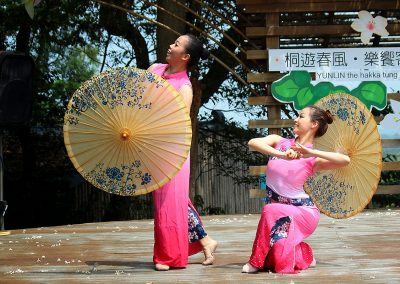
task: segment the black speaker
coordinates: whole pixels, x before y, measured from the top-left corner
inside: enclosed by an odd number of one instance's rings
[[[35,68],[33,59],[29,56],[23,54],[3,51],[4,52],[0,52],[0,126],[12,126],[28,124],[31,118],[32,112],[32,103],[33,99],[32,88],[32,84],[34,69]]]

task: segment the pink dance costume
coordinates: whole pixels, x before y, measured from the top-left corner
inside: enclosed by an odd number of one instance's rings
[[[313,259],[313,255],[311,247],[303,241],[314,232],[318,224],[320,216],[319,210],[313,203],[309,196],[304,192],[303,185],[307,178],[313,174],[313,169],[315,162],[315,158],[304,158],[293,160],[285,160],[274,157],[269,160],[266,174],[267,192],[267,205],[264,206],[258,226],[249,263],[255,267],[285,274],[297,273],[309,267]],[[284,152],[296,143],[294,139],[283,139],[274,147],[278,150]],[[305,145],[311,149],[312,145]]]
[[[173,179],[162,187],[152,192],[154,207],[154,244],[153,263],[167,265],[171,267],[182,268],[187,266],[189,255],[197,253],[201,251],[202,247],[198,240],[207,235],[205,234],[200,217],[190,201],[189,196],[190,158],[189,156],[180,170]],[[167,64],[158,64],[150,71],[161,76],[171,84],[178,91],[185,84],[192,86],[186,71],[165,75],[164,73],[168,66]],[[188,231],[190,226],[191,232]]]

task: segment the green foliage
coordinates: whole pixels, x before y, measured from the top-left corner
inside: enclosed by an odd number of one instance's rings
[[[209,206],[207,207],[206,207],[202,214],[205,215],[219,215],[226,214],[224,209],[220,207],[215,207]]]
[[[250,184],[256,182],[256,177],[252,177],[248,175],[248,167],[251,165],[265,165],[268,159],[263,155],[256,153],[250,153],[247,142],[251,139],[261,135],[254,130],[249,130],[238,127],[235,122],[228,122],[224,124],[223,128],[216,131],[201,131],[200,134],[199,144],[203,152],[199,153],[200,175],[206,171],[215,170],[216,174],[229,177],[237,184]]]
[[[194,198],[194,205],[199,214],[204,215],[218,215],[225,214],[225,210],[223,208],[219,207],[215,207],[209,206],[204,208],[204,201],[201,195],[195,195]]]
[[[31,20],[21,1],[8,1],[13,2],[0,5],[0,11],[2,20],[0,24],[0,40],[4,39],[0,49],[11,51],[23,52],[31,56],[35,63],[35,70],[33,84],[34,97],[33,104],[33,117],[32,124],[41,126],[54,125],[62,123],[66,103],[72,92],[85,80],[92,74],[97,67],[97,55],[101,37],[96,26],[96,6],[93,2],[59,1],[42,1],[35,8],[35,17]]]
[[[400,208],[400,194],[396,194],[392,195],[374,195],[372,199],[372,204],[374,208],[388,208],[386,209],[395,208]]]
[[[161,39],[157,38],[157,30],[168,31],[154,24],[153,20],[157,20],[157,7],[142,1],[134,1],[112,0],[100,5],[97,1],[42,1],[35,7],[33,21],[29,16],[21,1],[1,1],[0,8],[0,50],[23,52],[33,57],[35,63],[33,113],[32,126],[52,129],[58,127],[62,124],[66,106],[73,92],[86,80],[94,74],[110,68],[130,66],[147,66],[156,61],[156,48]],[[184,32],[190,32],[200,36],[211,53],[242,77],[246,78],[247,69],[230,55],[227,51],[233,51],[237,57],[244,39],[230,27],[239,20],[235,1],[230,0],[223,2],[210,2],[205,5],[198,5],[192,1],[186,1],[196,13],[192,14],[186,10],[184,18],[191,23]],[[25,143],[33,146],[37,153],[30,163],[37,165],[31,173],[38,179],[30,179],[34,187],[45,187],[44,192],[51,193],[54,186],[60,187],[59,195],[47,195],[37,191],[37,199],[43,199],[44,204],[61,202],[72,198],[69,179],[76,171],[71,164],[64,148],[61,130],[55,134],[61,150],[45,143],[35,144],[33,140]],[[230,106],[250,114],[246,100],[251,90],[215,59],[201,61],[198,76],[202,90],[201,104],[205,104],[210,100],[217,102],[222,99],[229,101]],[[108,218],[113,219],[125,208],[131,209],[125,202],[132,204],[127,198],[123,200],[113,199],[108,212]],[[13,148],[9,153],[8,164],[12,161],[23,163],[26,154],[23,150],[23,157],[15,155],[21,151]],[[210,213],[224,212],[221,208],[206,207],[202,211]],[[135,209],[140,210],[150,207],[148,203],[141,203],[143,207],[134,204]],[[164,24],[173,28],[177,20],[170,16],[171,21]],[[21,192],[33,192],[23,184],[19,188]],[[50,139],[47,133],[31,139]],[[46,159],[51,156],[54,160],[66,162],[60,165]],[[15,188],[16,178],[6,188]],[[223,154],[236,155],[235,151],[231,149]],[[6,175],[17,172],[13,166]],[[198,15],[205,17],[212,25],[199,18]],[[227,171],[234,175],[235,166]],[[46,221],[46,215],[40,215],[42,222]],[[243,142],[241,154],[247,146]],[[90,204],[81,211],[90,210]],[[214,25],[223,30],[216,32]],[[70,202],[62,209],[66,212]],[[224,162],[224,157],[220,155],[219,160]],[[49,179],[50,174],[54,176],[55,180]],[[60,218],[60,223],[64,222],[66,218]],[[206,37],[211,35],[216,41]],[[111,7],[110,3],[120,8]],[[223,48],[216,43],[223,43]],[[7,198],[11,200],[11,192]],[[60,182],[57,177],[63,178]]]
[[[46,105],[42,105],[42,111],[47,112],[46,118],[48,119],[48,122],[57,124],[62,123],[63,116],[61,114],[65,112],[68,102],[75,90],[79,88],[80,85],[94,75],[98,69],[99,65],[94,59],[97,57],[98,49],[89,46],[82,50],[80,49],[72,49],[68,50],[62,59],[59,57],[55,60],[54,65],[55,75],[48,92],[42,95],[44,100],[49,103]]]
[[[381,174],[380,184],[385,185],[400,184],[400,172],[398,171],[383,171]],[[398,159],[396,155],[391,155],[393,154],[389,155],[383,158],[384,163],[385,162],[396,162]]]
[[[199,212],[203,210],[204,205],[204,201],[201,195],[195,195],[194,198],[193,203],[195,207],[196,207]]]

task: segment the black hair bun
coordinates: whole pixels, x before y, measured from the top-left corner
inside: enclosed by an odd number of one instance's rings
[[[328,110],[324,111],[326,112],[326,120],[328,124],[332,124],[333,122],[333,117],[330,111]]]
[[[210,52],[205,48],[203,48],[201,53],[200,58],[203,59],[203,60],[208,58],[210,54]]]

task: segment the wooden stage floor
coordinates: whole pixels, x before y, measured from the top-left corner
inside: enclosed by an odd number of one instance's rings
[[[255,274],[243,274],[240,269],[249,256],[259,216],[255,214],[251,215],[224,215],[204,216],[203,220],[207,230],[212,237],[219,241],[215,264],[207,267],[201,266],[202,254],[189,257],[190,263],[186,269],[179,269],[162,272],[154,271],[152,262],[153,220],[95,223],[13,230],[9,236],[0,236],[0,283],[7,283],[183,283],[342,283],[400,283],[400,210],[366,210],[352,218],[339,220],[322,215],[318,228],[307,241],[313,248],[317,262],[317,266],[293,275],[285,275],[262,272]]]

